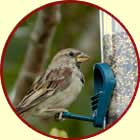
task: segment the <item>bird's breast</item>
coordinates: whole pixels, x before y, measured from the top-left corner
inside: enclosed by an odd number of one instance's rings
[[[76,99],[78,95],[79,95],[83,85],[79,77],[77,77],[73,75],[71,80],[72,80],[70,85],[65,89],[63,91],[59,91],[54,97],[51,97],[56,99],[51,99],[54,101],[55,100],[54,108],[66,108],[70,106]]]

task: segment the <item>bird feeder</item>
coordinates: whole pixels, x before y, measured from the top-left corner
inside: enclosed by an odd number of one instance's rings
[[[64,112],[61,116],[62,118],[66,118],[75,119],[79,120],[92,122],[95,127],[99,127],[104,128],[107,124],[112,122],[120,116],[124,111],[127,107],[133,95],[137,80],[137,69],[138,69],[136,56],[134,48],[132,43],[129,37],[126,32],[117,21],[107,14],[105,12],[99,11],[100,23],[100,38],[101,58],[101,62],[94,65],[93,68],[93,76],[94,74],[93,81],[94,85],[93,83],[94,88],[93,91],[93,95],[91,98],[91,108],[93,113],[92,116],[83,116],[78,114],[74,114],[69,112]]]
[[[117,21],[113,18],[107,14],[101,11],[100,12],[100,25],[101,45],[101,49],[102,63],[108,63],[111,68],[115,76],[116,81],[116,85],[114,90],[113,91],[113,95],[110,106],[109,110],[108,119],[108,123],[111,123],[117,119],[125,110],[129,104],[133,96],[138,76],[138,70],[137,59],[134,48],[132,42],[127,33]]]

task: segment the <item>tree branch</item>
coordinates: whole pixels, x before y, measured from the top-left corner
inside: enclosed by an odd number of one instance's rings
[[[60,11],[58,4],[57,6],[49,7],[39,12],[38,15],[33,31],[32,31],[28,49],[26,54],[24,63],[18,78],[16,83],[15,88],[13,99],[13,104],[16,106],[21,100],[25,95],[27,91],[30,87],[35,78],[43,69],[47,56],[46,58],[47,49],[50,45],[51,40],[56,26],[59,22],[60,20]]]

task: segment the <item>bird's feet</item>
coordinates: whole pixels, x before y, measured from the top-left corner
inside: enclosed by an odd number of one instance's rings
[[[55,119],[59,121],[64,120],[63,116],[63,112],[68,112],[68,110],[63,108],[56,108],[54,109],[55,108],[52,109],[46,110],[52,112],[56,112]]]

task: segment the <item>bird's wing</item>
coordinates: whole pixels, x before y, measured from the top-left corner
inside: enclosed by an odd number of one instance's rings
[[[72,72],[72,70],[70,68],[66,67],[65,68],[61,68],[53,69],[47,74],[44,73],[37,78],[33,84],[31,88],[28,92],[28,93],[18,105],[16,108],[17,112],[22,113],[30,109],[35,106],[49,97],[54,95],[56,92],[56,90],[63,90],[69,86],[71,78]]]

